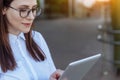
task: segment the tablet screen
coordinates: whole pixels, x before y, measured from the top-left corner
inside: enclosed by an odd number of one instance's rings
[[[60,80],[82,80],[82,79],[85,75],[92,67],[98,60],[101,56],[101,54],[97,54],[97,55],[92,56],[76,61],[75,61],[69,64],[62,75],[59,79]]]

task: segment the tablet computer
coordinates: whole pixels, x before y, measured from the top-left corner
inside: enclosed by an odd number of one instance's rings
[[[69,64],[62,75],[59,79],[60,80],[82,80],[82,79],[86,74],[98,60],[101,56],[101,54],[97,54],[92,56],[76,61],[75,61]]]

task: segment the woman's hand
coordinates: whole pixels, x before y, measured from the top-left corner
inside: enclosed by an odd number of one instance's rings
[[[59,69],[58,69],[50,76],[50,80],[58,80],[61,75],[62,75],[64,71]]]

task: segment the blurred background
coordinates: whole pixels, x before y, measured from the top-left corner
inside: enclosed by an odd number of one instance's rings
[[[53,59],[56,66],[56,68],[65,69],[68,64],[73,61],[81,59],[100,53],[102,54],[102,57],[93,67],[87,74],[84,78],[83,80],[119,80],[120,78],[120,27],[120,0],[38,0],[40,7],[42,10],[42,14],[35,19],[35,30],[41,32],[45,39],[48,45]]]

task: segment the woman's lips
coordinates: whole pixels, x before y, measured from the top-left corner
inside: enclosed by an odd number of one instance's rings
[[[22,23],[24,26],[29,27],[31,26],[31,23]]]

